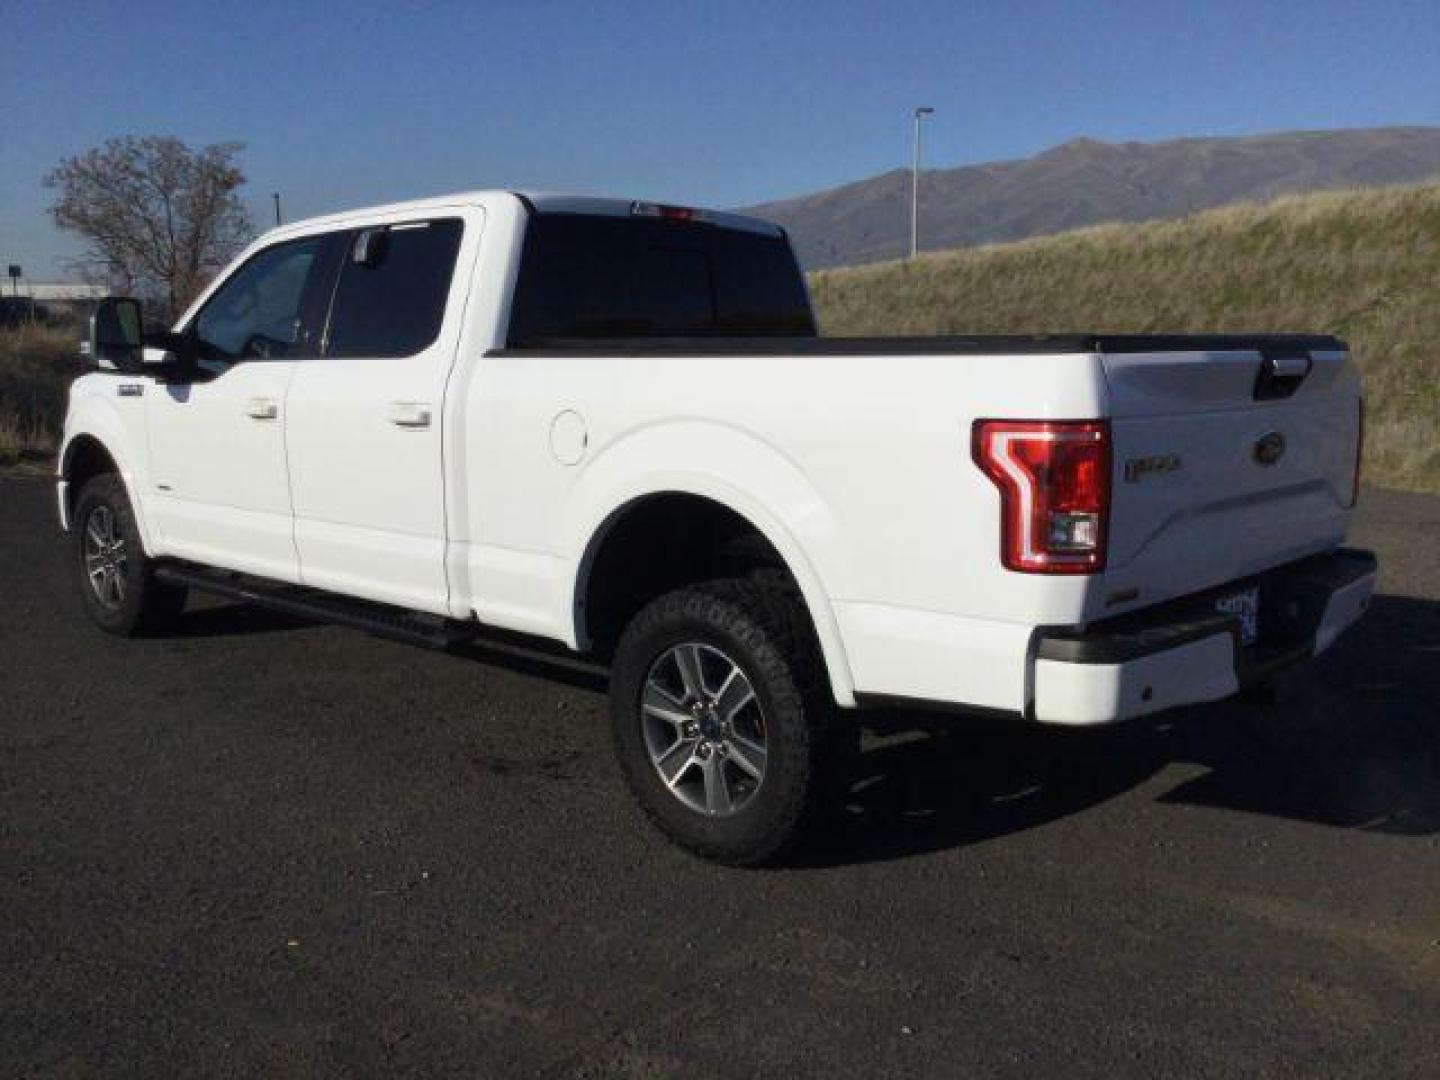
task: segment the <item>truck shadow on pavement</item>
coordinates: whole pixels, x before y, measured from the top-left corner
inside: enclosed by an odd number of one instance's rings
[[[845,794],[833,818],[788,861],[795,867],[820,867],[878,861],[968,845],[1034,828],[1095,807],[1150,781],[1161,786],[1154,801],[1278,816],[1325,826],[1417,836],[1440,835],[1440,602],[1384,594],[1375,598],[1366,617],[1326,655],[1288,679],[1276,704],[1261,706],[1240,701],[1181,710],[1125,725],[1087,731],[1015,726],[1014,722],[973,720],[962,715],[862,714],[866,742],[842,779]],[[320,625],[248,605],[207,601],[187,612],[178,636],[207,637],[282,632]],[[604,678],[551,663],[499,654],[479,646],[456,650],[468,659],[603,694]]]
[[[190,606],[177,626],[167,632],[167,636],[175,638],[216,638],[257,634],[287,632],[320,625],[319,623],[251,604],[223,601],[214,601],[207,598],[203,606]]]
[[[1420,836],[1440,834],[1440,602],[1379,595],[1365,618],[1326,655],[1285,682],[1277,703],[1261,706],[1240,701],[1182,710],[1110,729],[1087,731],[974,727],[964,718],[892,717],[853,762],[849,792],[835,822],[795,858],[796,864],[818,866],[881,860],[975,843],[1065,818],[1154,779],[1174,764],[1179,777],[1156,801],[1272,815],[1333,827]]]

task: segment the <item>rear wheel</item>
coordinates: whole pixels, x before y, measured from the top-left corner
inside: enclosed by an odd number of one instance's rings
[[[172,629],[184,606],[187,590],[155,579],[153,562],[145,555],[132,508],[122,482],[113,474],[102,474],[87,482],[76,501],[73,521],[75,549],[82,599],[92,621],[108,632],[126,637]]]
[[[802,606],[792,593],[761,582],[728,580],[702,584],[662,596],[640,611],[622,636],[612,669],[611,704],[613,735],[620,764],[631,790],[652,820],[677,843],[704,857],[740,866],[773,860],[796,841],[817,810],[827,761],[832,711],[813,634]]]

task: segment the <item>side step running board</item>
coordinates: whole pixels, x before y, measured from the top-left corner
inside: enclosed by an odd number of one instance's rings
[[[236,601],[251,603],[295,617],[339,625],[409,644],[455,652],[467,651],[468,646],[542,664],[559,666],[586,676],[604,678],[609,670],[603,665],[579,657],[561,645],[502,630],[487,628],[478,623],[455,620],[258,578],[179,563],[166,562],[155,568],[156,579]]]
[[[248,602],[300,618],[333,623],[413,644],[436,648],[448,648],[459,640],[445,622],[437,619],[432,622],[379,605],[326,594],[293,586],[266,583],[258,579],[171,564],[158,566],[154,574],[159,580],[239,601]]]

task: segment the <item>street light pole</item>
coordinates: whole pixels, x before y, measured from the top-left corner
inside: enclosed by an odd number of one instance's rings
[[[924,116],[931,115],[936,111],[931,107],[916,107],[913,112],[914,134],[913,142],[910,257],[914,259],[918,254],[918,207],[919,177],[921,153],[921,121]]]

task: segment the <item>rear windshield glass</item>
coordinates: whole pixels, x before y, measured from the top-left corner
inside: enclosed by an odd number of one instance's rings
[[[788,242],[780,237],[698,223],[653,219],[541,212],[530,218],[512,312],[509,343],[515,347],[557,339],[601,339],[689,336],[810,336],[816,330],[799,270]]]

